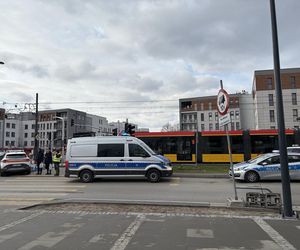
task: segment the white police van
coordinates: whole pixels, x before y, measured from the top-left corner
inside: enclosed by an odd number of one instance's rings
[[[160,155],[155,154],[144,142],[134,137],[126,136],[101,136],[97,137],[85,137],[73,138],[68,141],[65,164],[66,168],[65,177],[79,177],[82,182],[92,182],[95,177],[112,176],[145,176],[151,182],[159,182],[161,177],[168,177],[172,175],[172,168],[168,159]]]

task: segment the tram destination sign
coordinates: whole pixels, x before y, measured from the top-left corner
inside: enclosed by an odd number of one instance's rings
[[[229,107],[229,96],[227,92],[222,88],[223,89],[220,89],[218,94],[217,97],[217,108],[220,115],[223,116],[226,114],[227,114]]]

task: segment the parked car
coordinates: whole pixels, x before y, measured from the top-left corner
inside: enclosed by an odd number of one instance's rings
[[[239,163],[233,165],[235,179],[241,180],[249,182],[256,182],[260,180],[281,180],[280,157],[279,153],[267,153],[269,154],[264,154],[245,162]],[[300,154],[294,153],[288,153],[288,159],[289,171],[291,180],[300,180]],[[228,175],[232,176],[232,171],[230,170]]]
[[[10,152],[6,152],[0,163],[0,171],[2,177],[6,174],[11,173],[21,173],[30,174],[31,172],[31,166],[29,157],[28,157],[24,151],[8,151]]]

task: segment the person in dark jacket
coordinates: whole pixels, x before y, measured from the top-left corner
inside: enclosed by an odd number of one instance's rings
[[[45,154],[45,158],[44,160],[46,171],[47,171],[46,174],[47,175],[51,174],[50,164],[52,164],[52,153],[50,149],[49,148]]]
[[[39,148],[36,161],[37,167],[37,173],[38,175],[42,174],[42,167],[41,169],[40,165],[44,160],[44,153],[42,149],[40,148]]]

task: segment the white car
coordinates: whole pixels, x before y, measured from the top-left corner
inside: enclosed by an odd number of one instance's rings
[[[268,154],[264,154],[245,162],[240,163],[233,165],[235,179],[241,180],[249,182],[256,182],[260,180],[281,180],[280,157],[279,153],[270,153]],[[291,180],[300,180],[300,154],[294,153],[288,153],[288,162],[290,177]],[[230,170],[228,175],[232,176],[232,171]]]
[[[0,163],[0,171],[2,177],[6,174],[11,173],[21,173],[30,174],[31,172],[31,168],[30,159],[26,154],[24,151],[10,151],[5,154]]]

